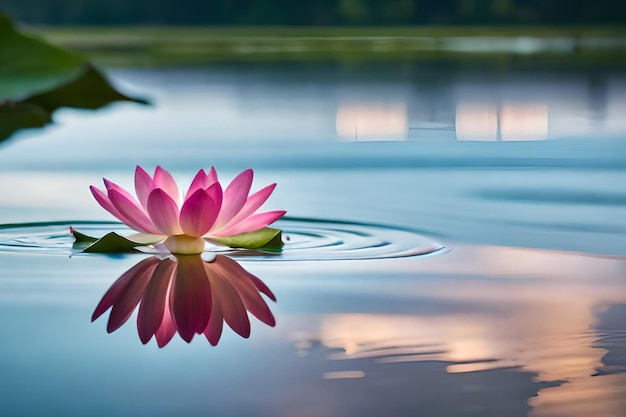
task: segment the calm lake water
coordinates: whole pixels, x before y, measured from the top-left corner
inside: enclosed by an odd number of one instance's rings
[[[122,90],[150,99],[151,107],[122,102],[96,112],[61,110],[55,114],[56,124],[43,130],[24,131],[0,146],[0,225],[0,264],[0,414],[30,416],[410,416],[626,416],[626,72],[609,68],[577,69],[420,64],[281,64],[269,63],[152,69],[111,69],[110,76]],[[90,322],[94,309],[113,281],[148,255],[72,254],[68,225],[99,230],[118,226],[93,222],[114,220],[92,200],[88,187],[105,177],[130,188],[137,163],[150,170],[161,164],[184,184],[200,169],[215,166],[226,181],[247,167],[255,170],[254,190],[274,181],[279,185],[266,207],[287,210],[289,218],[279,224],[289,239],[282,255],[235,256],[236,261],[270,287],[278,302],[266,300],[277,321],[272,328],[251,317],[251,337],[245,340],[225,326],[220,343],[213,348],[201,334],[188,344],[177,336],[164,348],[140,342],[134,316],[118,330],[108,335],[105,318]]]

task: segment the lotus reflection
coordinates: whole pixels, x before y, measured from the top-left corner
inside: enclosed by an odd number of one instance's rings
[[[274,294],[260,279],[248,272],[234,260],[218,254],[213,261],[206,261],[199,255],[184,255],[162,259],[154,256],[143,260],[123,274],[107,291],[93,313],[93,322],[111,307],[107,328],[109,334],[120,328],[130,317],[138,304],[137,327],[140,339],[145,345],[154,336],[159,347],[166,346],[177,332],[183,340],[189,343],[196,334],[203,334],[212,345],[217,345],[221,336],[224,322],[238,334],[245,338],[249,337],[251,329],[248,312],[269,326],[275,326],[275,319],[261,293],[276,302]]]

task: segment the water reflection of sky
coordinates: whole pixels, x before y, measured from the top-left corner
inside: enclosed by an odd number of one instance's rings
[[[500,369],[516,369],[532,374],[534,381],[549,384],[528,402],[532,408],[530,415],[586,415],[593,412],[599,415],[620,415],[626,405],[620,391],[624,389],[623,335],[623,307],[625,300],[620,281],[626,271],[623,259],[586,258],[573,254],[486,247],[482,248],[458,248],[446,257],[426,259],[404,280],[397,277],[380,284],[368,278],[365,283],[369,288],[360,291],[361,307],[352,310],[334,303],[329,309],[337,312],[310,316],[311,327],[294,335],[294,346],[303,357],[322,353],[335,367],[363,371],[362,366],[373,363],[380,367],[437,361],[447,363],[446,373],[455,374]],[[395,307],[384,312],[372,313],[380,305],[374,301],[386,296],[396,297]],[[363,304],[371,305],[369,312],[362,309]]]

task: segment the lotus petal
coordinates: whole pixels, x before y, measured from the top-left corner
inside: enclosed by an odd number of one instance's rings
[[[228,228],[221,230],[214,235],[216,236],[231,236],[255,231],[265,227],[272,223],[284,215],[287,211],[272,211],[268,212],[253,215],[242,221]]]
[[[224,228],[226,228],[234,224],[243,220],[250,216],[264,204],[270,196],[274,190],[277,184],[274,183],[267,186],[255,193],[251,195],[247,198],[246,202],[242,208],[236,216],[232,219],[228,223]]]
[[[253,171],[249,169],[242,172],[233,179],[224,192],[223,202],[216,223],[216,227],[220,228],[227,224],[243,207],[247,199],[253,180]]]
[[[169,259],[165,259],[159,263],[154,272],[150,281],[147,285],[141,301],[137,319],[137,324],[139,336],[142,343],[146,344],[150,339],[158,330],[163,320],[164,311],[167,305],[167,298],[168,289],[173,278],[176,266],[176,263]]]
[[[127,321],[143,296],[146,287],[158,262],[158,258],[149,258],[156,259],[156,262],[152,261],[145,271],[135,274],[124,288],[118,299],[112,307],[107,326],[107,332],[111,333],[116,330]]]
[[[134,266],[117,279],[105,294],[97,306],[92,316],[92,322],[101,316],[109,307],[113,306],[124,292],[129,282],[130,282],[138,275],[145,274],[151,270],[151,268],[155,268],[158,262],[157,258],[152,257],[144,260]]]
[[[179,210],[175,201],[163,190],[159,188],[155,188],[150,194],[148,198],[148,212],[153,223],[164,235],[178,235],[183,233],[179,223]]]
[[[135,197],[128,191],[124,188],[104,178],[103,181],[108,193],[112,190],[116,190],[117,191],[129,200],[133,202],[137,207],[140,207]]]
[[[134,229],[151,234],[163,234],[153,224],[151,220],[147,217],[143,210],[139,208],[135,202],[129,199],[122,193],[115,189],[111,189],[109,192],[109,197],[114,206],[119,212],[123,219],[122,219],[126,224]]]
[[[214,167],[212,167],[208,174],[202,169],[198,171],[191,184],[186,194],[186,198],[189,198],[193,193],[199,189],[204,189],[206,190],[213,185],[218,182],[218,178],[217,173]]]
[[[208,323],[211,310],[211,288],[207,279],[203,261],[200,256],[187,255],[179,257],[177,269],[172,291],[172,308],[173,318],[180,336],[186,341],[190,342],[195,333],[202,333],[206,327]]]
[[[92,194],[96,200],[101,206],[115,217],[122,221],[122,222],[126,223],[125,218],[119,212],[112,203],[107,195],[102,191],[93,185],[89,187],[92,193]]]
[[[204,189],[198,189],[194,194],[185,201],[181,210],[180,217],[180,225],[184,234],[194,237],[201,237],[208,231],[214,223],[217,216],[217,210],[213,200]]]
[[[237,263],[231,259],[224,256],[220,256],[215,260],[213,264],[217,272],[233,286],[240,296],[247,310],[265,324],[273,327],[276,323],[274,317],[266,303],[260,295],[254,283],[249,278],[250,274]]]
[[[171,341],[176,332],[176,328],[171,312],[171,308],[169,302],[171,298],[172,286],[170,281],[170,286],[167,293],[166,298],[167,302],[164,311],[163,319],[159,328],[155,335],[157,341],[157,345],[161,348]]]
[[[204,170],[200,169],[192,181],[185,196],[185,200],[191,197],[191,195],[200,189],[206,190],[210,186],[208,176]]]
[[[154,179],[153,178],[154,189],[159,188],[163,190],[171,197],[174,202],[178,205],[180,199],[180,195],[178,187],[174,179],[168,171],[159,166],[158,165],[155,170]]]
[[[248,278],[251,280],[258,290],[260,292],[264,294],[273,301],[275,302],[277,301],[276,297],[266,284],[257,277],[254,275],[248,272]]]
[[[236,333],[245,338],[249,337],[250,333],[250,324],[245,306],[237,290],[225,279],[218,273],[212,274],[210,282],[212,291],[216,294],[216,298],[220,298],[221,307],[224,319],[226,322]]]
[[[217,182],[207,188],[206,191],[213,201],[214,201],[216,209],[219,213],[222,205],[224,196],[222,188],[220,183]]]
[[[209,321],[205,329],[204,334],[211,345],[216,346],[221,338],[223,327],[223,318],[224,320],[223,311],[221,305],[221,300],[215,288],[212,288],[212,306]],[[206,268],[209,283],[216,278],[213,278],[213,274],[217,274],[208,266]]]
[[[154,189],[153,181],[149,174],[139,166],[137,166],[135,172],[135,188],[138,200],[143,208],[147,211],[147,203],[150,192]]]
[[[208,174],[207,173],[208,182],[209,186],[213,185],[213,184],[218,182],[218,176],[216,171],[214,167],[211,167],[211,168]]]

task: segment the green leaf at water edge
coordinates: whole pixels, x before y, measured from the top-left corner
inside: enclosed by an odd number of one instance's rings
[[[152,235],[144,235],[145,237],[141,239],[133,240],[122,236],[114,232],[110,232],[101,238],[92,237],[70,228],[70,231],[73,235],[75,239],[74,248],[79,249],[87,253],[111,253],[132,252],[136,251],[136,247],[152,245],[162,240],[162,238],[157,238]],[[225,237],[215,238],[213,240],[219,243],[233,248],[278,250],[284,246],[282,239],[282,230],[273,228],[264,228],[254,232]]]
[[[49,112],[37,105],[30,103],[8,102],[0,105],[0,140],[7,138],[19,129],[34,128],[39,128],[44,126],[51,122],[51,116]]]
[[[282,230],[273,228],[266,227],[257,231],[243,234],[225,237],[214,238],[212,239],[224,245],[234,248],[257,249],[281,249],[284,245],[282,238]]]
[[[83,252],[90,253],[110,253],[131,252],[135,251],[135,247],[140,246],[140,245],[125,238],[113,232],[110,232],[83,250]]]
[[[113,88],[106,78],[97,68],[90,64],[84,64],[76,77],[69,79],[67,83],[59,84],[54,90],[32,95],[26,100],[30,103],[35,104],[51,112],[63,107],[82,109],[95,110],[105,106],[110,103],[117,101],[131,101],[142,104],[149,104],[146,100],[131,97],[123,94]]]
[[[93,243],[97,241],[98,239],[99,238],[92,237],[77,231],[72,227],[70,227],[70,233],[74,236],[75,240],[75,246],[76,244],[83,245],[88,245]]]
[[[115,101],[132,101],[145,104],[145,100],[137,99],[118,92],[98,69],[89,63],[85,57],[49,44],[42,40],[22,34],[16,30],[8,16],[0,12],[0,142],[10,137],[15,131],[25,128],[42,127],[52,121],[52,112],[61,107],[68,107],[84,109],[97,109]]]
[[[24,99],[31,95],[51,90],[58,85],[76,77],[87,60],[82,56],[49,44],[39,39],[24,35],[15,29],[10,19],[6,14],[0,13],[0,102],[7,99],[18,100]]]
[[[95,238],[76,231],[73,229],[69,229],[75,238],[74,247],[76,249],[82,249],[82,252],[89,253],[114,253],[135,252],[137,247],[144,246],[148,246],[158,242],[159,241],[147,242],[136,242],[120,235],[114,232],[109,232],[101,238]]]

